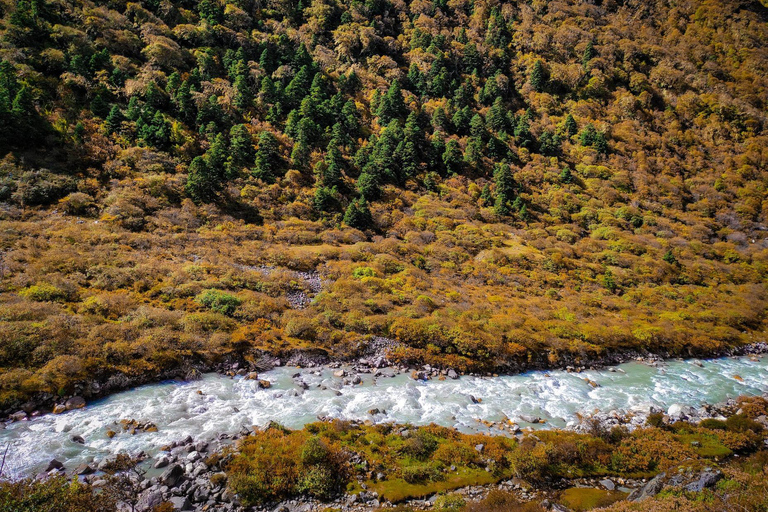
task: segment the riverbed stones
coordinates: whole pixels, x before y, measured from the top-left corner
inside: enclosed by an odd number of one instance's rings
[[[453,380],[455,380],[459,378],[459,376],[455,370],[451,369],[447,371],[447,377]]]
[[[52,409],[53,414],[60,414],[66,411],[67,410],[65,405],[63,404],[58,404],[54,406],[53,411]]]
[[[19,411],[15,413],[10,415],[10,419],[14,421],[21,421],[27,418],[27,413],[23,411]]]
[[[160,477],[160,482],[164,485],[171,487],[175,487],[184,474],[184,469],[181,465],[177,464],[173,464],[164,471]]]
[[[80,444],[85,444],[85,441],[83,437],[79,435],[75,435],[71,437],[71,441]]]
[[[267,389],[271,388],[271,382],[267,380],[259,380],[258,383],[258,387],[261,389]]]
[[[65,407],[67,411],[71,410],[84,408],[86,404],[85,398],[78,396],[74,396],[69,399],[65,402]]]
[[[174,510],[180,510],[182,511],[187,510],[191,510],[191,506],[186,496],[180,496],[178,497],[174,497],[169,500],[172,505]]]

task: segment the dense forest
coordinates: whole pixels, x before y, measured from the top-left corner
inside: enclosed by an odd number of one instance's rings
[[[605,0],[583,1],[413,0],[0,0],[0,409],[16,407],[35,393],[68,394],[75,382],[118,374],[145,375],[227,356],[281,355],[297,349],[323,351],[336,358],[361,354],[379,336],[392,339],[391,358],[405,364],[426,363],[462,371],[502,371],[591,360],[614,352],[635,350],[684,355],[711,353],[763,339],[765,331],[768,231],[768,7],[746,0]]]

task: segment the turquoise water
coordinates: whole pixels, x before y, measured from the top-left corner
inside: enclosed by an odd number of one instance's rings
[[[655,367],[633,362],[610,369],[572,373],[562,371],[534,372],[510,376],[488,377],[463,377],[458,380],[413,381],[407,374],[376,376],[360,373],[364,383],[354,386],[346,385],[329,370],[277,368],[259,376],[272,382],[271,389],[259,389],[255,381],[210,374],[195,382],[167,382],[139,387],[90,404],[84,409],[10,424],[0,432],[0,449],[10,444],[4,474],[16,476],[36,473],[55,457],[69,468],[123,451],[155,453],[162,446],[190,435],[196,439],[211,438],[222,432],[236,433],[244,426],[263,425],[273,420],[292,428],[299,428],[321,416],[349,419],[420,424],[434,423],[468,432],[489,432],[479,420],[495,421],[509,418],[523,426],[529,426],[520,417],[529,415],[544,418],[546,423],[535,428],[562,427],[575,424],[579,414],[616,410],[646,413],[651,405],[665,409],[674,404],[698,406],[704,403],[715,403],[741,395],[753,395],[768,392],[768,356],[753,356],[700,361],[670,361]],[[158,432],[131,435],[118,427],[121,419],[149,420],[157,425]],[[75,434],[85,438],[84,446],[70,441]],[[387,412],[371,416],[368,411],[375,408]],[[106,433],[111,429],[119,433],[111,440]],[[593,388],[584,378],[597,382],[600,387]],[[296,384],[300,380],[308,385],[306,391]],[[482,400],[476,404],[470,396]]]

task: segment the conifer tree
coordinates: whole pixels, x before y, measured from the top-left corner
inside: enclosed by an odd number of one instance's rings
[[[529,78],[529,82],[531,86],[535,91],[540,92],[544,91],[546,79],[544,69],[541,60],[537,60],[534,65]]]
[[[451,138],[445,145],[445,150],[442,156],[443,163],[449,173],[456,174],[461,171],[462,152],[457,141]]]
[[[278,139],[270,132],[264,130],[259,137],[258,147],[255,160],[254,171],[254,175],[259,178],[268,183],[273,182],[277,174],[277,169],[280,160]]]
[[[494,168],[494,177],[495,193],[494,206],[495,212],[499,215],[508,215],[510,212],[510,202],[514,200],[516,184],[509,165],[505,163],[497,163]]]
[[[344,223],[354,228],[361,230],[371,229],[373,222],[372,216],[367,201],[363,197],[350,203],[345,212],[343,219]]]
[[[576,122],[572,115],[569,113],[565,119],[564,128],[566,133],[568,137],[575,136],[578,131],[578,127]]]

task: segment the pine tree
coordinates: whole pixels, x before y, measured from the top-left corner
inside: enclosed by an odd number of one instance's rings
[[[111,109],[105,121],[105,126],[108,133],[114,133],[118,131],[121,127],[124,117],[122,112],[118,106],[114,105]]]
[[[432,118],[432,123],[433,127],[437,130],[447,130],[449,127],[449,122],[444,109],[441,107],[437,107],[433,113]]]
[[[534,140],[530,130],[529,119],[527,115],[524,115],[519,118],[514,131],[515,142],[518,147],[530,149],[534,145]]]
[[[534,65],[529,78],[529,82],[531,86],[535,91],[540,92],[544,90],[546,83],[546,79],[544,69],[541,60],[537,60]]]
[[[494,168],[495,199],[494,204],[495,212],[499,215],[508,215],[510,211],[509,203],[514,199],[516,184],[509,165],[504,163],[497,163]]]
[[[481,206],[488,207],[494,204],[494,200],[490,185],[489,183],[486,183],[483,188],[481,192],[480,198]]]
[[[488,127],[497,132],[500,132],[506,129],[507,125],[507,120],[505,114],[506,110],[500,97],[497,97],[489,111],[486,120]]]
[[[598,154],[604,155],[608,153],[608,144],[604,133],[600,132],[595,134],[594,143],[594,147]]]
[[[343,219],[344,223],[356,229],[362,230],[371,229],[373,226],[373,219],[367,202],[364,197],[351,202],[345,212]]]
[[[566,132],[568,137],[573,137],[578,131],[578,127],[576,122],[572,115],[569,113],[566,118],[564,125],[565,132]]]
[[[364,198],[369,201],[373,201],[379,198],[381,194],[381,186],[380,179],[371,165],[365,167],[357,179],[357,189]]]
[[[258,178],[268,183],[272,183],[277,175],[277,170],[280,160],[278,139],[270,132],[264,130],[260,135],[255,161],[254,171],[254,175]]]
[[[337,191],[335,188],[331,188],[324,186],[318,186],[315,190],[313,201],[314,208],[321,214],[329,213],[338,207]]]
[[[236,106],[242,111],[244,111],[251,107],[253,100],[253,94],[245,76],[240,74],[235,80],[234,84],[235,92],[235,96],[234,101]]]
[[[457,140],[451,139],[445,144],[445,151],[442,156],[443,163],[449,173],[453,174],[457,174],[461,171],[462,153]]]
[[[229,177],[234,177],[242,168],[250,166],[254,161],[255,154],[250,133],[244,124],[239,124],[232,127],[230,133],[229,156],[227,162],[227,173]]]
[[[332,139],[328,145],[325,160],[325,168],[322,175],[322,183],[327,187],[337,187],[341,185],[342,179],[342,172],[344,161],[338,146],[338,141]]]
[[[560,146],[560,139],[558,135],[546,129],[541,135],[539,139],[539,149],[542,154],[547,155],[552,155],[556,154],[559,150]]]
[[[592,41],[589,41],[586,46],[582,58],[582,65],[586,68],[588,64],[591,60],[597,56],[597,53],[595,49]]]
[[[379,120],[379,124],[384,125],[388,125],[391,120],[403,117],[407,111],[404,101],[401,88],[398,80],[394,80],[386,93],[380,100],[376,113]]]
[[[573,176],[571,171],[569,167],[564,167],[561,172],[559,176],[560,183],[569,184],[573,182]]]
[[[209,171],[212,175],[223,179],[226,174],[226,164],[228,156],[228,146],[224,134],[220,133],[215,136],[215,137],[210,147],[205,155],[206,165]]]
[[[219,188],[220,184],[209,171],[205,159],[199,156],[193,159],[189,167],[188,175],[185,187],[185,191],[190,197],[196,201],[205,201],[211,199],[215,194]]]

